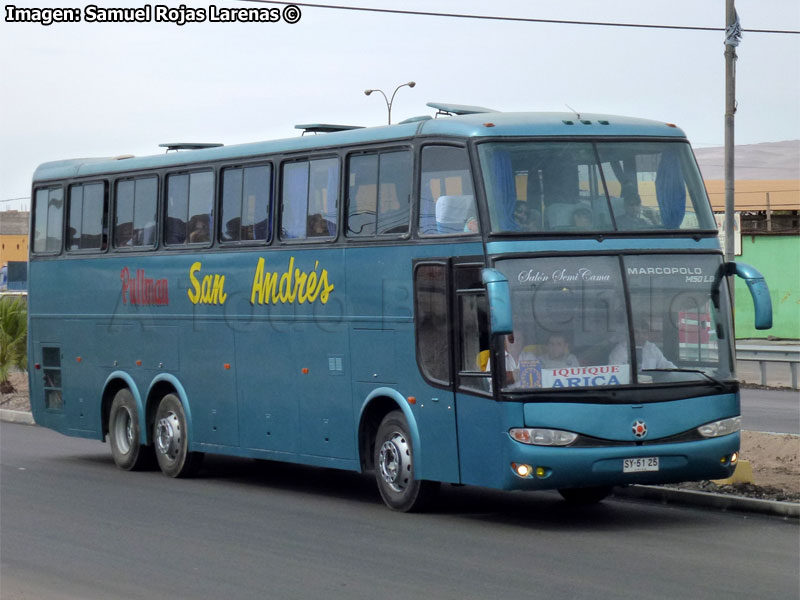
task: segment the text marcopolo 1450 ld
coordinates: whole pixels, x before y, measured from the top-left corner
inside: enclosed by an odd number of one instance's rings
[[[301,15],[299,8],[293,5],[277,8],[255,8],[245,7],[239,8],[219,7],[212,5],[205,7],[188,7],[182,3],[178,8],[164,5],[148,5],[132,8],[105,8],[93,4],[80,8],[36,8],[5,5],[5,23],[36,23],[47,26],[59,23],[138,23],[157,22],[172,23],[180,26],[190,23],[215,22],[249,22],[260,23],[284,21],[288,23],[297,23]]]

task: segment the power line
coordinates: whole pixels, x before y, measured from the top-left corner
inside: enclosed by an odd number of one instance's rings
[[[502,16],[436,12],[349,6],[275,0],[239,0],[237,1],[270,4],[290,5],[307,8],[316,8],[362,12],[424,16],[514,22],[594,26],[678,30],[725,32],[725,27],[713,27],[661,25],[634,23],[583,21]],[[800,34],[800,30],[748,29],[741,30],[747,33],[792,34]]]

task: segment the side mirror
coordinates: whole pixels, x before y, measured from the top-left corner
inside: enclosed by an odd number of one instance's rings
[[[499,270],[491,268],[485,268],[482,272],[482,280],[486,287],[487,291],[487,296],[490,313],[490,327],[492,336],[501,335],[505,335],[513,333],[513,327],[511,309],[510,290],[507,278]]]
[[[767,284],[762,274],[756,269],[748,264],[736,262],[726,263],[726,274],[730,275],[735,274],[746,282],[754,304],[755,317],[754,322],[755,328],[759,330],[768,329],[772,328],[772,305]]]

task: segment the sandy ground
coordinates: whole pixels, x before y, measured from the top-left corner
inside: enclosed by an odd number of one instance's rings
[[[777,434],[743,431],[741,443],[741,459],[749,461],[753,471],[754,485],[718,486],[712,483],[686,484],[682,487],[738,494],[755,497],[770,498],[800,502],[800,436],[785,434]],[[7,409],[29,411],[28,388],[27,375],[22,373],[12,373],[10,379],[16,390],[13,394],[0,394],[0,408]]]

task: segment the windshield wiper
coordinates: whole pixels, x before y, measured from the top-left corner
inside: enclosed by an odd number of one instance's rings
[[[704,371],[696,369],[674,368],[664,368],[660,369],[643,369],[639,371],[643,373],[654,372],[676,372],[695,373],[700,374],[711,382],[721,390],[727,389],[723,382],[709,375]]]

